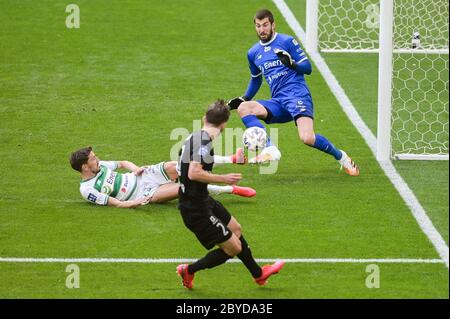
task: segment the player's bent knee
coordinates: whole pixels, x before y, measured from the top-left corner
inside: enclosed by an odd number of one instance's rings
[[[264,107],[259,104],[258,102],[254,101],[247,101],[247,102],[240,103],[242,104],[237,108],[238,113],[241,118],[246,116],[249,115],[255,115],[258,117],[264,117],[266,116]]]
[[[241,225],[236,221],[233,217],[227,226],[237,237],[238,239],[241,235]]]
[[[240,238],[242,233],[240,225],[239,226],[239,227],[233,230],[232,230],[235,235],[239,238]]]
[[[164,169],[169,176],[169,178],[173,180],[177,178],[178,172],[177,174],[176,168],[177,162],[175,161],[171,161],[169,162],[165,162],[164,165]]]
[[[233,257],[238,255],[242,251],[242,247],[240,241],[234,245],[231,252],[230,256],[234,256]]]
[[[244,102],[240,104],[237,110],[239,115],[241,118],[248,115],[252,114],[252,102]]]
[[[242,249],[241,243],[239,239],[236,238],[238,237],[232,236],[225,244],[221,245],[220,245],[222,249],[225,253],[231,257],[234,257],[240,253]]]
[[[170,162],[165,162],[164,164],[164,168],[166,171],[170,171],[176,169],[176,166],[177,162],[173,161],[168,161]]]
[[[307,133],[305,134],[300,134],[300,138],[303,143],[307,145],[313,146],[315,142],[315,134]]]
[[[237,226],[234,232],[235,235],[239,238],[240,238],[242,231],[241,225],[238,223],[237,222]]]
[[[161,200],[157,195],[153,195],[150,199],[149,203],[160,203],[161,201]]]

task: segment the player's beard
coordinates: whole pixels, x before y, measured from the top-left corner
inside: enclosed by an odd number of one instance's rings
[[[262,43],[264,43],[268,42],[272,39],[273,35],[273,31],[271,29],[266,39],[263,39],[258,33],[258,36]]]
[[[98,174],[100,171],[100,167],[98,163],[97,166],[93,169],[91,169],[91,172],[95,174]]]

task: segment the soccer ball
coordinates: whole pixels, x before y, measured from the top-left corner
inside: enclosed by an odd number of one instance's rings
[[[259,127],[251,127],[247,129],[244,132],[242,139],[244,147],[251,151],[255,151],[264,149],[266,144],[267,138],[266,131],[263,129]]]

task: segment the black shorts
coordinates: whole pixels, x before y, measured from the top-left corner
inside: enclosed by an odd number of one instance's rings
[[[216,245],[227,241],[232,235],[232,231],[227,227],[232,217],[225,207],[219,202],[210,197],[209,197],[207,201],[202,205],[195,208],[188,208],[181,205],[179,207],[184,223],[188,229],[194,233],[202,245],[208,250],[212,248]]]

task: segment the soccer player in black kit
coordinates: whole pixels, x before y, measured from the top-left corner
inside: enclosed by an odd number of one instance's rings
[[[202,129],[191,134],[186,140],[180,151],[180,155],[177,167],[180,181],[179,196],[179,209],[184,223],[196,236],[200,242],[209,252],[202,258],[191,264],[182,264],[177,267],[177,272],[186,288],[192,289],[194,276],[197,271],[218,266],[235,256],[239,258],[250,272],[258,285],[265,285],[270,276],[279,272],[284,265],[284,261],[278,261],[273,264],[260,267],[254,259],[247,243],[241,233],[241,227],[237,221],[221,203],[209,196],[207,189],[208,183],[222,183],[232,185],[237,184],[241,178],[241,174],[233,173],[221,175],[211,174],[214,164],[214,151],[212,145],[213,139],[221,134],[227,123],[230,114],[228,105],[222,100],[218,100],[209,106],[203,120],[204,124]],[[215,245],[219,246],[215,250],[211,250]]]

